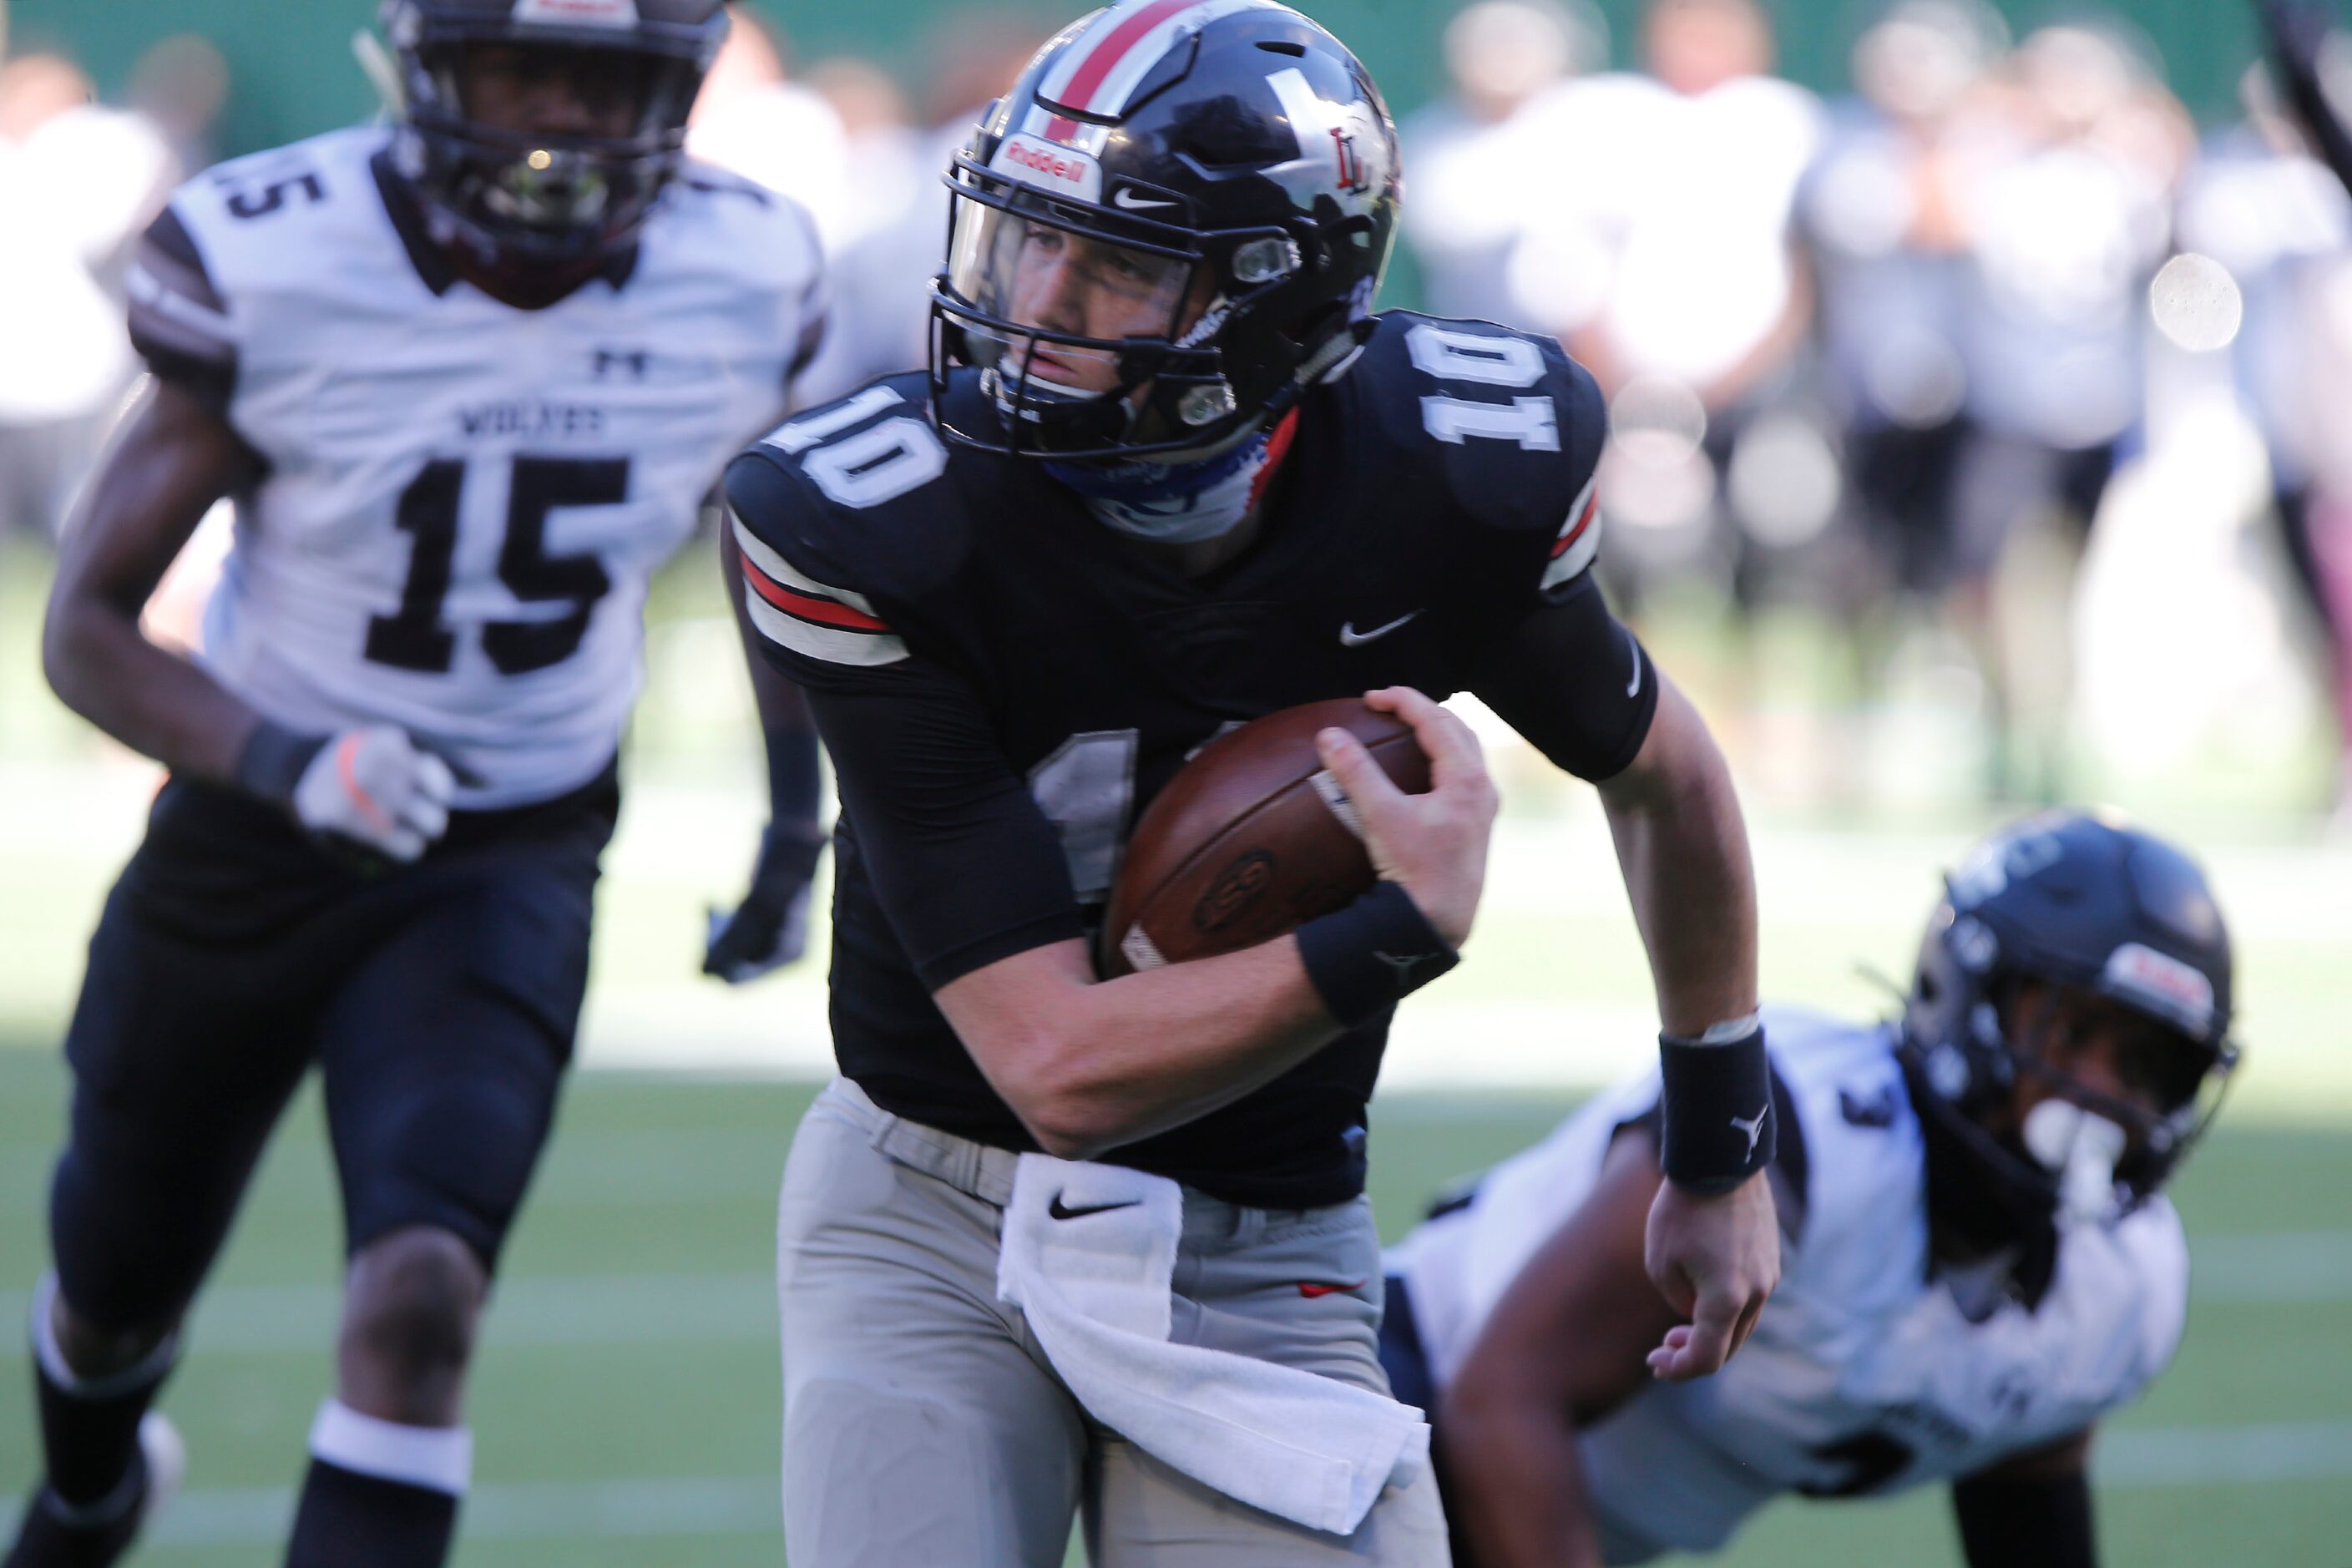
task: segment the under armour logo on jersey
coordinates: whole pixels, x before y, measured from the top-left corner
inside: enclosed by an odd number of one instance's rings
[[[1745,1133],[1748,1141],[1742,1162],[1753,1157],[1761,1131],[1770,1114],[1771,1106],[1769,1100],[1754,1119],[1729,1118],[1730,1125]]]
[[[599,381],[609,379],[615,371],[625,371],[631,379],[643,383],[648,376],[652,356],[648,351],[637,350],[632,351],[598,348],[593,352],[593,376]]]

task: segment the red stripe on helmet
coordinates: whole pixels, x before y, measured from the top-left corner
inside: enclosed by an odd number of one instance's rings
[[[1139,39],[1167,19],[1198,4],[1200,0],[1156,0],[1121,21],[1079,66],[1056,100],[1078,109],[1100,111],[1089,100],[1127,53]],[[1058,134],[1049,128],[1049,137]]]

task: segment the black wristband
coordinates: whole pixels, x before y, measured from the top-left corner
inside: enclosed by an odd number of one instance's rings
[[[234,773],[236,785],[248,793],[278,805],[289,805],[299,781],[330,737],[297,733],[265,719],[258,723],[239,753]]]
[[[1762,1025],[1759,1020],[1744,1034],[1720,1043],[1697,1043],[1662,1034],[1661,1163],[1666,1176],[1682,1188],[1706,1195],[1729,1191],[1771,1163],[1777,1147],[1777,1124]]]
[[[1454,967],[1460,953],[1445,942],[1401,884],[1382,879],[1369,892],[1339,910],[1307,922],[1295,932],[1301,960],[1328,1012],[1344,1026],[1351,1028],[1376,1016],[1407,994]]]

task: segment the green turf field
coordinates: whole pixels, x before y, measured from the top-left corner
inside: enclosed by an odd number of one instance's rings
[[[472,1412],[480,1447],[460,1564],[697,1567],[780,1563],[775,1497],[777,1373],[770,1275],[773,1191],[805,1085],[593,1073],[582,1076],[518,1237],[481,1354]],[[2352,1358],[2342,1347],[2352,1299],[2352,1245],[2340,1198],[2352,1178],[2352,1133],[2252,1121],[2221,1131],[2187,1173],[2178,1195],[2201,1252],[2189,1334],[2179,1366],[2104,1446],[2101,1509],[2109,1562],[2129,1567],[2352,1563]],[[192,1352],[164,1401],[192,1446],[191,1486],[139,1562],[159,1568],[226,1568],[273,1560],[311,1414],[327,1384],[340,1226],[314,1100],[305,1098],[289,1119],[192,1334]],[[1374,1118],[1375,1199],[1391,1234],[1435,1185],[1537,1137],[1568,1105],[1562,1098],[1419,1094],[1384,1100]],[[46,1247],[40,1211],[61,1109],[62,1071],[45,1052],[0,1048],[0,1316],[16,1321]],[[1957,1563],[1937,1496],[1886,1504],[1783,1504],[1741,1541],[1732,1561],[1760,1565]],[[0,1350],[0,1481],[16,1494],[34,1466],[26,1368],[13,1332]]]

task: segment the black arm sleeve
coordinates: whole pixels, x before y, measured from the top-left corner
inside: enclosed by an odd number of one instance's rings
[[[845,820],[885,913],[923,984],[932,992],[977,968],[1035,947],[1085,934],[1058,836],[998,746],[977,696],[950,673],[914,657],[884,667],[806,685],[810,707],[837,774]],[[768,653],[787,674],[806,679],[805,661],[777,657],[772,644]]]
[[[1969,1568],[2097,1568],[2093,1504],[2085,1473],[2079,1468],[2063,1475],[2013,1479],[1979,1476],[1956,1480],[1950,1491]]]
[[[1563,585],[1546,604],[1487,646],[1468,685],[1475,693],[1556,765],[1590,782],[1604,782],[1632,763],[1648,733],[1658,699],[1658,681],[1637,638],[1614,617],[1591,572]]]

